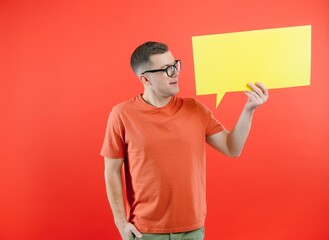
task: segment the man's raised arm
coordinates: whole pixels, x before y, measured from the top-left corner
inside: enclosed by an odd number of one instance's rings
[[[208,137],[206,140],[208,144],[217,150],[228,156],[232,157],[236,157],[240,155],[243,149],[245,143],[250,131],[254,110],[261,105],[266,102],[269,96],[267,87],[259,82],[254,85],[250,83],[248,85],[251,89],[251,91],[245,92],[248,97],[247,103],[246,104],[235,126],[231,132],[224,130],[218,133]]]

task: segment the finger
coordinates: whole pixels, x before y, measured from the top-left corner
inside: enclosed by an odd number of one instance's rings
[[[248,83],[248,86],[255,92],[260,96],[264,94],[263,93],[262,89],[257,86],[256,85],[252,83]]]
[[[259,102],[259,97],[256,96],[259,96],[255,93],[251,91],[246,91],[245,93],[248,97],[250,101],[257,102]]]
[[[269,96],[268,89],[267,88],[264,84],[260,82],[256,82],[256,85],[260,88],[261,88],[264,94],[268,99]]]
[[[248,84],[252,90],[258,94],[260,98],[261,97],[262,98],[262,102],[266,102],[268,98],[268,91],[265,85],[259,82],[257,83],[255,84],[257,85],[255,85],[251,83]]]
[[[263,104],[264,102],[263,98],[259,96],[256,92],[252,91],[248,91],[244,93],[248,96],[249,100],[257,104],[258,105]]]
[[[143,238],[142,237],[141,231],[140,233],[134,225],[131,225],[130,231],[137,237],[139,238]]]

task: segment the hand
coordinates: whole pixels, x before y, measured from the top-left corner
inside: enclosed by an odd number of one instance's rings
[[[244,93],[248,96],[248,100],[245,107],[247,108],[245,109],[252,111],[267,101],[269,97],[268,90],[265,85],[259,82],[255,83],[257,84],[248,83],[248,86],[253,90],[249,91],[248,91]]]
[[[137,229],[134,225],[129,222],[127,222],[123,223],[117,224],[117,227],[120,233],[122,240],[129,240],[132,235],[133,234],[139,238],[142,238],[142,235]]]

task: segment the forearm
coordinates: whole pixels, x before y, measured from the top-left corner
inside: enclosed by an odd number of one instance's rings
[[[121,172],[112,171],[109,169],[105,169],[105,175],[106,189],[107,195],[112,211],[114,219],[116,225],[126,223],[127,221],[125,213],[123,196],[122,183],[122,179]]]
[[[231,132],[227,135],[227,147],[229,152],[231,156],[239,156],[241,153],[250,131],[251,127],[252,120],[253,114],[253,110],[251,110],[246,107],[245,107],[242,112],[235,126]]]
[[[124,159],[122,158],[116,159],[106,158],[105,156],[105,171],[104,171],[106,187],[107,196],[113,213],[114,221],[120,233],[122,240],[128,240],[133,234],[141,239],[142,235],[136,228],[132,223],[128,222],[126,217],[124,205],[122,185],[122,178],[121,171]]]

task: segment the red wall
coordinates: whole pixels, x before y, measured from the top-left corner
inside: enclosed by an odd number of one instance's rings
[[[294,240],[329,239],[328,221],[329,217],[329,127],[329,66],[329,2],[325,0],[227,1],[134,1],[66,1],[62,0],[52,1],[33,0],[27,1],[11,1],[1,0],[0,5],[0,160],[0,240],[79,239],[119,239],[106,198],[103,176],[103,160],[99,155],[108,114],[113,105],[141,92],[142,86],[129,68],[129,56],[137,45],[148,40],[156,40],[168,43],[176,57],[183,60],[184,67],[181,77],[181,96],[195,96],[192,47],[191,36],[301,25],[312,25],[312,67],[311,86],[305,87],[270,90],[270,99],[255,115],[252,132],[241,157],[232,161],[209,148],[207,165],[208,189],[208,215],[206,225],[206,239],[245,240]],[[212,109],[225,126],[230,129],[234,125],[246,99],[243,93],[228,93],[216,111],[214,95],[196,97]],[[251,82],[262,79],[245,79]]]

